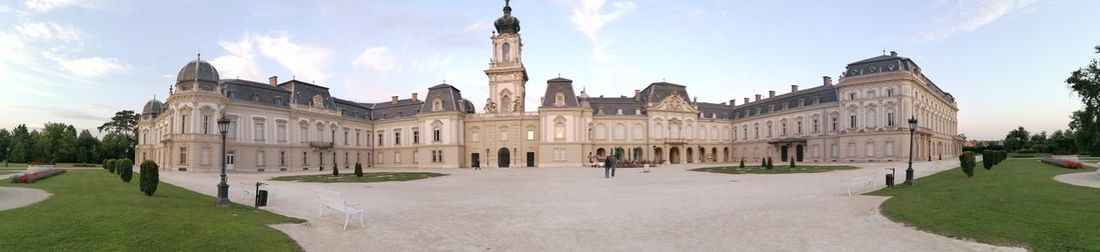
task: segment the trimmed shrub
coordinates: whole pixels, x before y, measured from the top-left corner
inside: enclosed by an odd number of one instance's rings
[[[768,169],[772,169],[773,167],[773,165],[771,157],[768,157],[766,160],[766,168]]]
[[[790,162],[789,166],[790,168],[794,168],[796,167],[795,160],[794,158],[789,158]]]
[[[744,158],[742,158],[741,157],[740,162],[739,168],[745,168],[745,165]]]
[[[335,165],[333,165],[332,174],[334,177],[338,177],[339,175],[339,171],[337,165],[333,164]]]
[[[140,166],[140,173],[139,182],[141,191],[148,196],[152,196],[157,189],[159,182],[159,166],[154,162],[150,160],[145,160]]]
[[[362,172],[362,167],[361,163],[356,163],[354,169],[354,173],[356,177],[363,177],[364,175],[363,170]]]
[[[115,166],[116,159],[106,159],[108,160],[104,160],[104,167],[111,173],[115,173],[116,164]]]
[[[120,177],[122,181],[127,183],[131,181],[133,173],[132,169],[133,165],[133,161],[127,158],[125,159],[120,160],[118,168],[116,168],[120,170]]]
[[[762,161],[761,166],[762,167],[767,167],[767,160],[766,158],[762,158],[761,163]]]
[[[990,150],[986,150],[986,152],[981,154],[981,167],[985,167],[987,169],[992,169],[993,167],[993,162],[997,162],[997,151]]]
[[[972,177],[974,173],[974,169],[976,165],[975,157],[973,152],[966,151],[959,156],[960,164],[962,170],[968,177]]]

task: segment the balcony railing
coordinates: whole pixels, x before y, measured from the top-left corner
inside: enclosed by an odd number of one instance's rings
[[[313,141],[309,142],[309,144],[310,148],[326,149],[330,149],[334,146],[333,142]]]

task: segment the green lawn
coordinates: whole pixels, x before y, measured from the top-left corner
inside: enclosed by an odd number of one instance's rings
[[[791,168],[786,164],[782,165],[773,165],[773,169],[767,169],[760,166],[747,166],[744,168],[740,168],[736,166],[722,167],[713,167],[692,169],[691,171],[695,171],[716,173],[739,174],[781,174],[804,173],[813,173],[826,172],[836,170],[844,170],[857,169],[857,167],[849,166],[826,166],[804,165],[797,165],[793,168]]]
[[[47,199],[32,205],[0,212],[0,251],[302,251],[301,247],[285,234],[267,226],[271,224],[305,222],[299,219],[291,218],[235,204],[229,208],[215,208],[213,197],[203,195],[161,182],[154,196],[148,197],[139,191],[138,173],[130,183],[124,183],[115,175],[102,170],[73,170],[32,184],[12,184],[7,181],[0,181],[0,186],[22,187],[42,189],[54,194]]]
[[[3,162],[0,162],[0,170],[24,170],[28,167],[28,163],[10,163],[5,167]],[[58,168],[102,168],[101,164],[87,164],[94,167],[76,167],[77,163],[59,163],[55,165]]]
[[[358,177],[351,173],[340,174],[340,177],[335,177],[330,174],[312,175],[288,176],[275,177],[269,180],[282,181],[311,182],[327,183],[342,182],[357,182],[361,183],[393,181],[404,181],[422,179],[441,176],[445,176],[446,174],[427,172],[372,172],[364,173],[364,177]]]
[[[1009,153],[1008,156],[1010,158],[1035,158],[1039,159],[1048,157],[1052,155],[1052,153]]]
[[[949,170],[916,180],[914,186],[881,189],[867,194],[893,197],[885,201],[881,207],[882,213],[890,219],[941,235],[974,240],[990,244],[1025,247],[1035,251],[1100,251],[1100,200],[1100,189],[1070,185],[1055,181],[1052,177],[1063,174],[1082,172],[1095,172],[1093,168],[1072,170],[1044,164],[1036,160],[1016,160],[1008,159],[989,171],[977,166],[974,177],[968,179],[959,168]]]

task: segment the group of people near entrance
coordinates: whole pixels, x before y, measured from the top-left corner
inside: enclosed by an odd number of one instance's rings
[[[615,156],[614,152],[606,158],[603,165],[605,169],[605,178],[615,177],[615,169],[618,160]],[[593,155],[590,152],[589,158],[589,162],[592,166],[596,166],[596,162],[598,161],[598,157]]]

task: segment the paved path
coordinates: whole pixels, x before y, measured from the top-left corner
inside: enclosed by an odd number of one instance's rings
[[[1055,180],[1061,182],[1074,185],[1090,187],[1100,188],[1100,170],[1095,172],[1085,172],[1079,173],[1065,174],[1054,177]]]
[[[812,174],[765,175],[731,175],[685,171],[692,166],[654,168],[649,174],[639,169],[619,169],[617,178],[603,179],[603,169],[583,168],[524,168],[472,170],[466,169],[414,170],[447,173],[451,176],[404,182],[326,184],[268,181],[274,198],[270,210],[282,214],[307,219],[309,223],[275,225],[310,251],[608,251],[994,251],[1023,249],[997,247],[929,234],[890,221],[879,214],[878,207],[886,197],[857,195],[881,186],[885,167],[906,167],[903,163],[860,164],[861,169]],[[366,206],[366,229],[354,225],[341,232],[343,216],[329,215],[318,217],[319,203],[315,193],[318,188],[341,191]],[[214,194],[218,179],[216,174],[163,172],[162,180],[210,195]],[[232,200],[241,201],[239,182],[254,182],[276,176],[297,173],[230,174]],[[957,160],[914,164],[919,177],[958,165]],[[848,198],[844,184],[855,185],[858,194]],[[373,169],[368,171],[414,171],[399,169]],[[869,181],[877,182],[875,187],[860,187]]]
[[[50,194],[44,190],[29,188],[0,187],[0,211],[21,207],[35,203],[44,200],[52,194]],[[8,183],[5,181],[0,181],[0,183]]]

